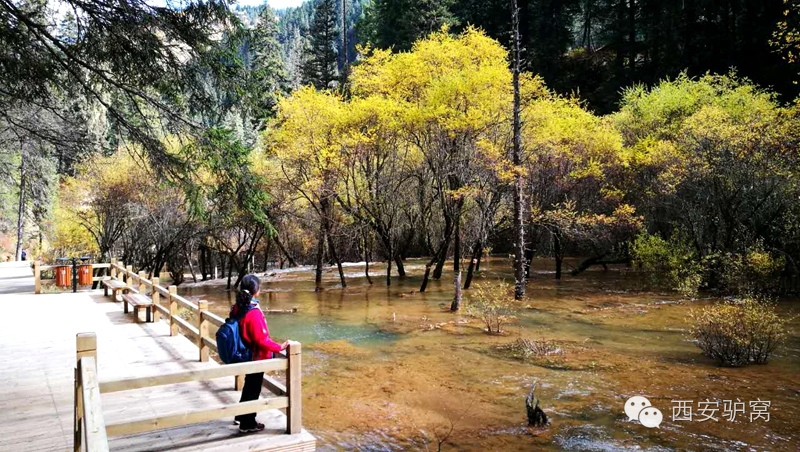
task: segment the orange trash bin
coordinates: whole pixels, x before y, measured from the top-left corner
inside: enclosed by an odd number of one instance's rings
[[[93,284],[93,279],[92,264],[83,264],[78,267],[78,285],[89,285]]]
[[[70,287],[72,282],[72,270],[71,266],[56,266],[55,269],[56,285],[60,287]]]

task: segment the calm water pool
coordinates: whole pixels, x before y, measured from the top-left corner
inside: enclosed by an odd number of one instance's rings
[[[410,260],[406,280],[395,279],[389,288],[376,272],[371,286],[363,276],[363,266],[347,266],[348,288],[341,289],[334,271],[325,273],[326,290],[315,294],[312,269],[282,272],[263,278],[261,302],[265,309],[298,309],[298,313],[267,315],[273,337],[304,342],[304,425],[318,437],[320,450],[434,450],[450,429],[442,450],[571,450],[578,451],[655,450],[800,450],[800,322],[793,320],[789,342],[769,364],[736,369],[722,368],[703,357],[687,336],[686,318],[690,309],[714,300],[682,301],[675,294],[644,291],[637,275],[623,269],[597,270],[554,282],[549,260],[535,262],[536,275],[528,284],[529,298],[518,312],[518,319],[502,337],[483,334],[480,322],[466,315],[444,312],[453,295],[452,272],[448,267],[441,281],[433,281],[425,294],[418,293],[424,263]],[[567,353],[556,363],[529,364],[507,357],[496,348],[520,338],[556,340]],[[623,405],[627,397],[644,394],[665,416],[660,428],[649,429],[625,417]],[[747,412],[732,421],[720,417],[724,400],[756,401],[770,401],[770,422],[750,421]],[[719,402],[718,421],[672,421],[675,400],[691,400],[695,410],[706,400]],[[525,426],[524,399],[534,381],[538,384],[537,394],[552,424],[544,430],[528,430]],[[216,284],[181,288],[188,297],[209,300],[212,310],[225,316],[233,296]],[[509,261],[494,258],[485,264],[475,282],[512,281]],[[781,314],[797,313],[800,304],[790,300],[779,303]]]

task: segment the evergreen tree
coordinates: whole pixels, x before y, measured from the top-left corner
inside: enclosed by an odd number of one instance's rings
[[[416,40],[427,37],[431,32],[439,30],[445,24],[453,25],[455,22],[450,10],[454,0],[373,0],[366,8],[363,22],[360,26],[360,33],[362,41],[366,41],[379,48],[392,48],[397,51],[409,50]]]
[[[252,120],[258,124],[256,128],[261,129],[264,119],[272,117],[280,95],[288,89],[288,82],[280,44],[278,40],[278,26],[273,10],[267,6],[260,11],[258,18],[258,22],[251,32],[250,47],[250,94]]]
[[[310,29],[310,44],[305,53],[302,68],[302,79],[304,84],[310,84],[320,89],[329,88],[332,82],[337,80],[337,65],[338,59],[337,44],[339,36],[337,14],[338,5],[336,0],[320,0],[316,7],[313,20]]]

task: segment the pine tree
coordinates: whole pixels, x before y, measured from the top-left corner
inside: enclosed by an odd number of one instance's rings
[[[337,65],[338,57],[336,49],[338,38],[337,4],[336,0],[320,0],[316,7],[313,20],[310,29],[310,47],[306,50],[302,70],[303,83],[312,85],[319,89],[329,88],[332,82],[337,80]]]
[[[264,120],[274,115],[274,111],[281,93],[287,91],[288,81],[281,51],[281,46],[278,40],[278,31],[277,22],[273,10],[268,6],[263,8],[259,15],[258,22],[251,32],[250,49],[251,68],[250,87],[251,105],[253,118],[259,125],[259,130]]]
[[[373,0],[366,9],[364,23],[360,25],[360,32],[362,41],[368,41],[373,45],[379,48],[392,48],[399,51],[409,50],[416,40],[427,37],[430,33],[439,30],[443,24],[454,24],[454,18],[449,10],[454,0]]]

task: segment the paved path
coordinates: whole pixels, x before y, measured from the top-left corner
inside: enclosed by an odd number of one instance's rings
[[[33,272],[31,266],[32,263],[28,261],[22,261],[20,262],[4,262],[0,263],[0,295],[4,294],[21,293],[33,293],[34,289],[34,283]]]

